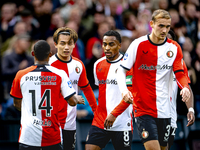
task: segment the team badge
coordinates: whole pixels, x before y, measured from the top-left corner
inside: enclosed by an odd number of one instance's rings
[[[167,51],[166,55],[168,56],[166,57],[172,58],[174,54],[172,51]]]
[[[149,135],[148,131],[144,131],[146,130],[144,128],[143,131],[141,134],[143,139],[146,139]]]
[[[75,69],[76,73],[79,74],[80,72],[80,68],[77,66]]]

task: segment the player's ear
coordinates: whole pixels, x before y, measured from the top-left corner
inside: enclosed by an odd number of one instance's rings
[[[152,29],[154,24],[153,20],[150,21],[150,22],[150,25]]]
[[[31,51],[32,56],[35,56],[34,51]]]
[[[121,44],[122,43],[118,44],[118,49],[121,49]]]
[[[51,51],[49,54],[49,56],[50,58],[53,54]]]

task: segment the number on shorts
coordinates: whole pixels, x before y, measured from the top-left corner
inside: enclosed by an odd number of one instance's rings
[[[166,134],[165,132],[165,136],[168,137],[170,134],[170,127],[172,126],[168,125],[166,126],[167,132]]]
[[[176,128],[172,128],[172,130],[173,130],[171,135],[174,136],[175,136],[175,134]]]
[[[124,141],[127,141],[125,142],[129,141],[129,131],[124,131]]]

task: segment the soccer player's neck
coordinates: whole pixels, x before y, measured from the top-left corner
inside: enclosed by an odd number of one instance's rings
[[[166,40],[164,39],[166,38],[162,39],[158,37],[153,33],[152,32],[149,36],[149,37],[152,43],[153,42],[155,44],[161,44]]]
[[[63,56],[58,53],[57,54],[58,58],[63,61],[69,61],[71,57],[70,55],[68,56]]]

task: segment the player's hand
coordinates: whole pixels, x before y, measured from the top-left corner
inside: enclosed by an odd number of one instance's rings
[[[188,102],[188,101],[190,98],[190,90],[188,88],[184,87],[180,92],[180,95],[182,95],[182,101],[184,102]]]
[[[116,119],[116,117],[111,114],[109,114],[106,119],[104,123],[104,128],[109,129],[111,128],[109,127],[112,127],[114,122]]]
[[[122,97],[125,102],[131,104],[133,103],[133,98],[132,94],[129,90],[125,90],[122,94]]]
[[[191,111],[190,110],[187,114],[187,116],[188,122],[187,127],[192,125],[193,124],[195,120],[195,116],[193,112]]]
[[[81,104],[85,105],[85,101],[83,97],[80,95],[76,95],[78,102],[77,100],[77,104]]]

